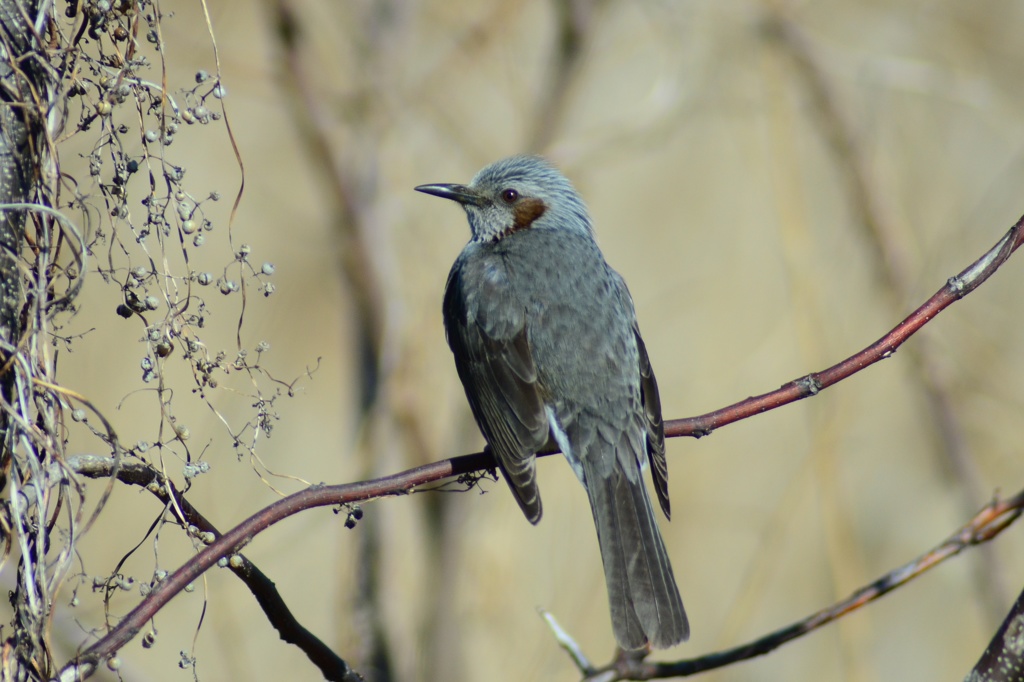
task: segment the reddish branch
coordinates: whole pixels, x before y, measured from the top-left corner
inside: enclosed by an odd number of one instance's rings
[[[233,557],[258,534],[278,522],[306,509],[325,506],[347,505],[388,496],[404,495],[421,485],[456,476],[476,474],[494,467],[491,456],[480,453],[458,457],[429,464],[386,477],[363,482],[330,486],[313,486],[283,499],[261,510],[218,538],[154,588],[145,598],[99,641],[82,651],[74,661],[65,666],[59,678],[62,682],[87,678],[100,664],[116,654],[118,650],[137,635],[148,621],[173,597],[224,557]]]
[[[224,557],[236,554],[258,534],[281,520],[308,508],[351,504],[384,497],[408,494],[419,486],[457,476],[474,474],[495,468],[493,460],[487,453],[478,453],[429,464],[386,477],[357,483],[329,486],[314,486],[285,498],[261,510],[217,539],[159,585],[99,641],[84,650],[62,670],[61,680],[81,679],[93,673],[100,663],[112,656],[138,633],[147,622],[177,593]],[[666,422],[666,435],[671,437],[687,435],[697,437],[709,434],[718,427],[812,396],[880,360],[891,356],[900,345],[949,305],[970,293],[990,277],[1024,241],[1024,220],[1023,216],[994,247],[947,283],[925,303],[884,336],[860,352],[829,368],[793,381],[776,390],[697,417]],[[775,646],[807,632],[806,625],[796,624],[765,639],[782,637]],[[877,583],[871,587],[879,592],[867,599],[860,593],[854,596],[869,602],[902,582],[883,588]],[[974,540],[950,552],[949,557],[979,540]],[[824,623],[850,610],[846,608]],[[1019,494],[1005,505],[1015,500],[1020,507]],[[996,532],[1018,514],[1014,513]],[[748,651],[749,645],[734,651]],[[674,664],[649,664],[668,667]],[[746,657],[764,652],[755,651]],[[692,661],[678,664],[694,665]]]
[[[929,299],[889,332],[869,346],[850,357],[824,370],[798,378],[769,393],[749,398],[718,410],[692,418],[670,420],[665,423],[666,437],[686,436],[701,437],[709,434],[715,429],[814,395],[880,360],[888,358],[911,336],[951,304],[970,293],[990,277],[1024,241],[1024,217],[1021,217],[996,245],[968,267],[952,278]]]

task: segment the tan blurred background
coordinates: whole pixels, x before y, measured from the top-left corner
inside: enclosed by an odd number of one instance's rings
[[[441,330],[440,302],[448,268],[469,235],[461,210],[410,190],[420,183],[467,181],[482,165],[510,153],[539,150],[560,165],[587,200],[606,256],[630,285],[669,419],[703,413],[830,365],[873,341],[996,241],[1024,210],[1024,6],[1016,2],[538,2],[290,2],[211,5],[229,118],[247,174],[232,238],[252,245],[252,260],[274,262],[277,294],[247,301],[242,345],[272,344],[260,363],[288,382],[319,362],[319,370],[274,404],[281,418],[257,450],[266,469],[313,482],[350,482],[481,448]],[[1024,263],[1019,255],[979,290],[943,314],[890,359],[808,401],[722,429],[706,439],[669,441],[673,521],[662,525],[693,627],[690,642],[658,658],[692,657],[741,643],[823,607],[938,543],[996,492],[1015,493],[1024,478],[1021,431],[1024,396]],[[600,564],[586,496],[560,457],[538,465],[546,516],[536,529],[525,522],[502,483],[483,482],[484,495],[431,493],[370,503],[354,531],[326,509],[302,513],[256,538],[245,553],[271,577],[299,620],[361,671],[371,672],[373,650],[386,652],[394,680],[574,680],[579,676],[536,612],[547,608],[598,664],[608,660],[613,646]],[[962,679],[1022,587],[1022,530],[1013,527],[991,546],[962,556],[841,622],[762,658],[703,675],[708,681]],[[193,654],[201,680],[319,679],[315,668],[271,629],[243,585],[227,571],[214,570],[159,614],[152,650],[135,641],[121,652],[125,680],[180,680],[179,650]],[[155,398],[140,390],[141,328],[113,315],[120,293],[96,278],[70,331],[93,330],[60,359],[64,384],[86,394],[111,417],[125,442],[156,439]],[[278,498],[253,470],[285,493],[302,487],[234,455],[223,423],[192,394],[184,366],[176,370],[174,408],[213,471],[197,480],[188,498],[223,530]],[[225,195],[211,210],[217,226],[195,262],[214,270],[231,260],[225,225],[240,175],[222,124],[184,127],[167,153],[186,168],[191,191]],[[161,511],[148,493],[118,487],[101,524],[80,546],[86,576],[109,574]],[[199,4],[163,3],[170,86],[189,84],[196,69],[217,70]],[[193,552],[178,529],[167,526],[129,559],[122,571],[145,580],[156,567],[172,571]],[[76,609],[58,608],[54,640],[69,653],[103,617],[89,578]],[[232,351],[239,299],[212,293],[205,342]],[[251,417],[251,401],[227,383],[210,397],[234,427]],[[365,338],[378,353],[379,389],[367,411],[360,410]],[[111,613],[125,613],[139,595],[117,597]],[[181,461],[167,466],[180,482]]]

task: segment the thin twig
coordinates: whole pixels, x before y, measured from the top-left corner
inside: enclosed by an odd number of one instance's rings
[[[566,631],[550,612],[543,609],[537,610],[546,623],[554,636],[560,647],[566,651],[578,669],[586,675],[592,675],[597,672],[595,668],[574,638]]]

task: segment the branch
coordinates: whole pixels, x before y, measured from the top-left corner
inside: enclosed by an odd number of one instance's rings
[[[550,146],[563,122],[575,81],[579,75],[581,63],[594,33],[593,15],[600,3],[593,0],[560,0],[553,3],[556,21],[556,27],[552,52],[544,71],[546,82],[536,102],[536,110],[529,125],[525,148],[530,151],[540,153]]]
[[[254,564],[241,554],[235,554],[227,565],[246,585],[253,594],[271,624],[278,632],[282,640],[301,649],[320,670],[326,680],[333,682],[355,682],[362,679],[349,665],[317,637],[298,622],[271,580]],[[184,518],[175,517],[178,523],[190,534],[204,541],[221,537],[220,531],[186,500],[174,485],[148,464],[140,462],[121,462],[115,471],[115,458],[83,455],[69,458],[66,463],[69,468],[84,476],[92,478],[106,478],[114,474],[121,482],[139,486],[148,490],[172,510],[180,509]]]
[[[953,277],[927,301],[881,338],[859,352],[824,370],[798,378],[771,392],[750,398],[712,412],[692,418],[665,421],[665,435],[669,437],[690,436],[698,438],[710,434],[717,428],[810,397],[879,361],[891,357],[904,342],[946,308],[976,289],[1003,265],[1024,240],[1024,216],[1022,216],[994,247],[957,275]]]
[[[991,540],[1004,530],[1024,513],[1024,490],[1005,500],[993,500],[964,525],[928,552],[882,576],[874,582],[859,589],[845,599],[772,633],[737,647],[691,659],[672,662],[645,661],[634,654],[620,652],[615,661],[601,669],[580,668],[585,675],[584,682],[614,682],[618,680],[645,680],[689,676],[766,654],[786,643],[803,636],[856,610],[914,579],[968,548]],[[1024,594],[993,641],[1002,640],[1002,635],[1015,612],[1019,613],[1024,603]],[[587,660],[573,656],[574,661]]]
[[[99,663],[111,657],[123,646],[175,595],[223,557],[237,553],[255,536],[283,519],[309,508],[350,504],[409,493],[419,486],[457,476],[470,475],[495,468],[493,457],[485,452],[435,462],[389,476],[361,482],[331,486],[314,486],[282,499],[258,512],[216,540],[160,584],[102,639],[86,649],[62,670],[61,680],[81,679],[91,674]],[[948,306],[973,291],[991,276],[1024,241],[1024,220],[1023,216],[993,248],[948,282],[925,303],[887,334],[863,350],[827,369],[795,380],[774,391],[695,418],[666,421],[666,436],[675,437],[686,435],[698,437],[709,434],[716,428],[811,396],[894,353],[899,346]]]
[[[491,455],[473,454],[432,463],[389,476],[363,482],[329,486],[313,486],[284,498],[261,510],[218,538],[154,588],[145,598],[99,641],[84,650],[70,663],[63,668],[59,677],[61,682],[84,679],[93,673],[100,664],[115,655],[117,651],[138,634],[144,625],[178,593],[224,557],[235,555],[258,534],[275,524],[297,513],[310,508],[351,504],[389,496],[405,495],[420,485],[456,476],[472,474],[495,467]]]
[[[885,186],[871,171],[872,166],[838,90],[833,86],[821,56],[809,37],[789,14],[776,8],[766,14],[762,23],[763,33],[791,63],[794,82],[806,94],[807,113],[833,158],[833,164],[846,191],[855,227],[871,252],[875,279],[883,284],[889,308],[900,311],[904,301],[914,300],[908,248],[886,206]],[[986,490],[976,459],[970,451],[964,425],[954,406],[954,391],[940,362],[941,350],[924,338],[909,349],[909,366],[925,399],[925,405],[937,435],[935,453],[938,463],[959,482],[959,495],[963,514],[971,513]],[[1004,572],[994,554],[984,551],[982,562],[974,564],[976,588],[982,596],[985,608],[993,614],[1002,614],[1006,598]]]

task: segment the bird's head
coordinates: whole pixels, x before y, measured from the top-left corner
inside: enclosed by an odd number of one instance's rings
[[[571,230],[591,234],[590,220],[584,203],[567,178],[544,159],[534,156],[514,156],[496,162],[482,169],[468,185],[456,184],[432,184],[417,186],[416,190],[458,202],[466,211],[474,242],[497,241],[517,232],[530,229],[548,229]]]

